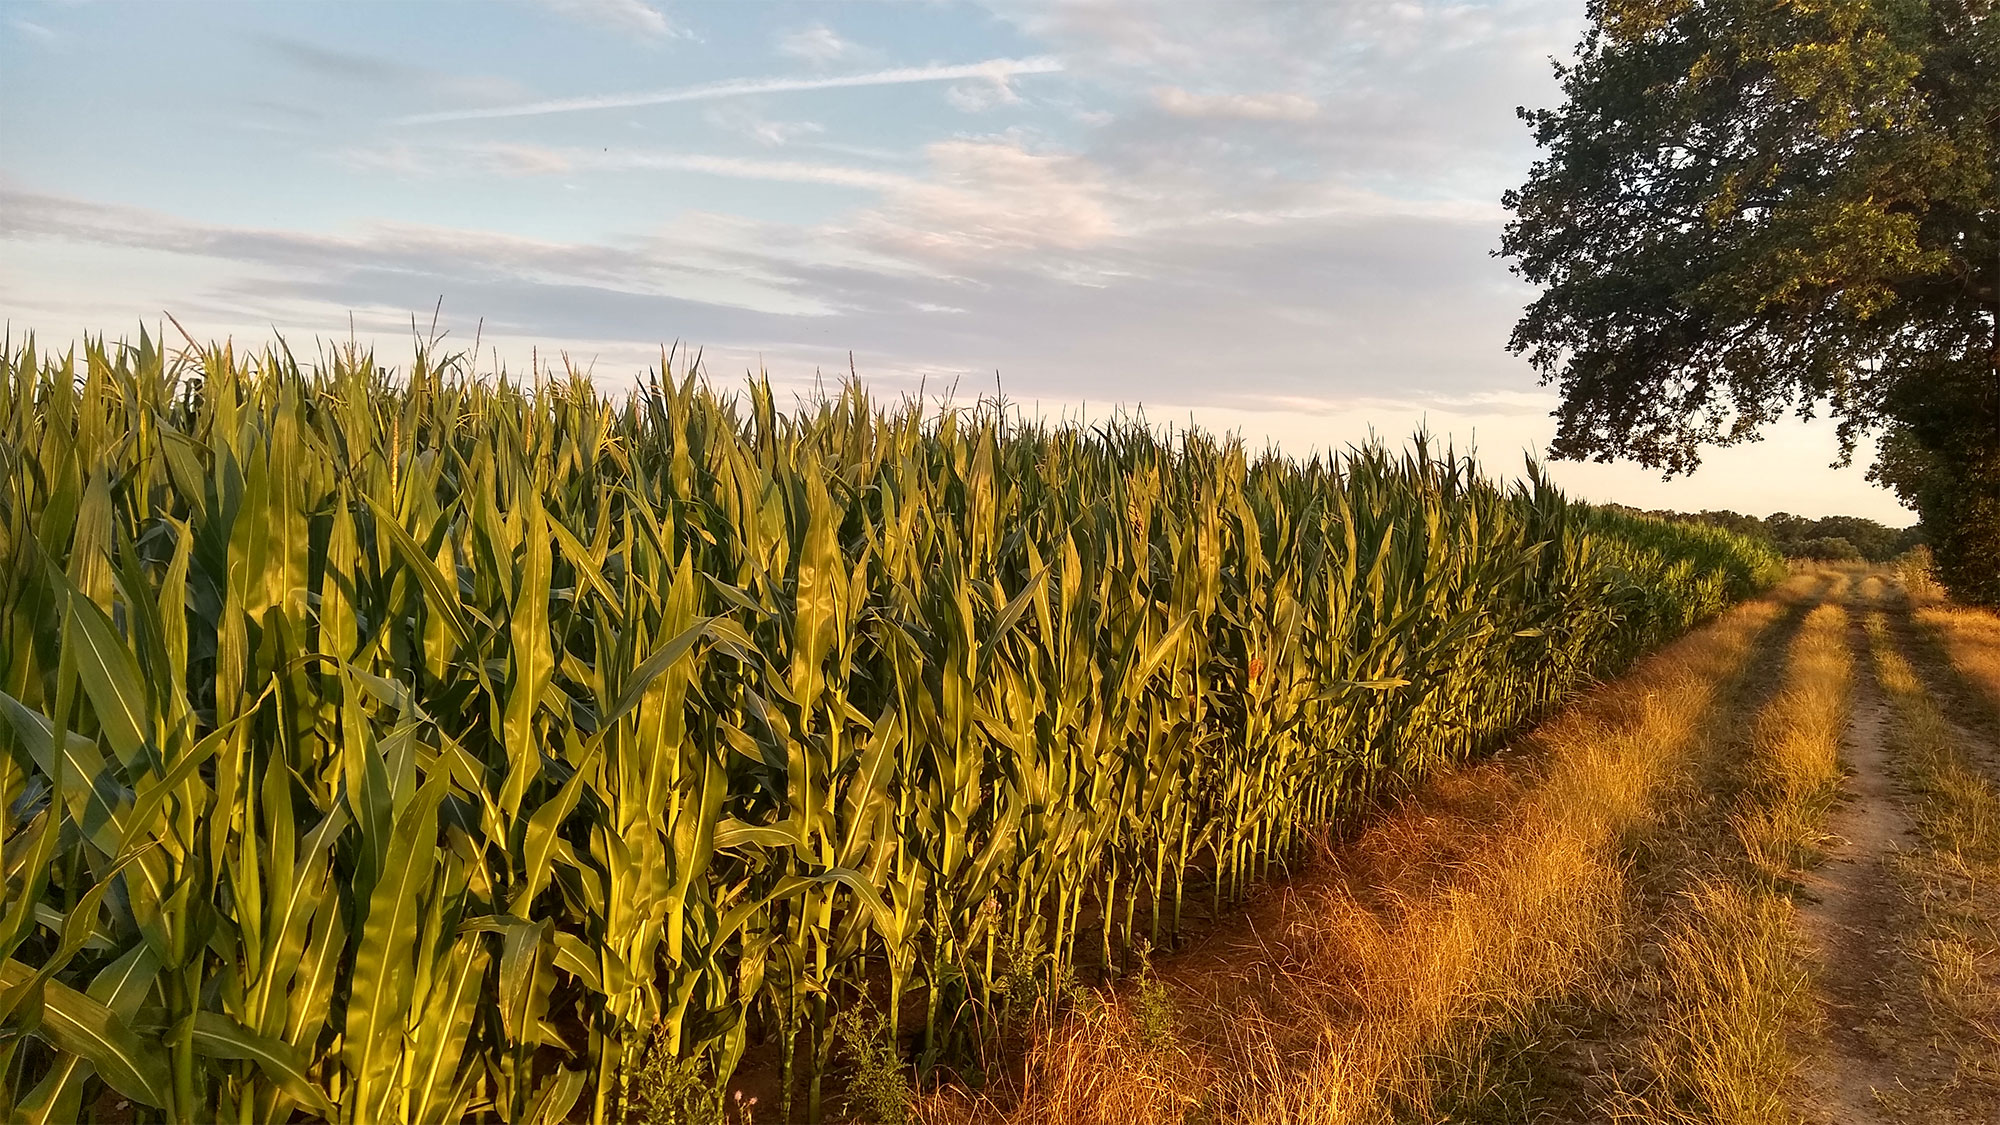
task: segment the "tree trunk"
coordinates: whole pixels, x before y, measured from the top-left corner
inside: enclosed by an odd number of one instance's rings
[[[2000,215],[1996,215],[1996,222],[1992,285],[1993,302],[1989,309],[1993,320],[1992,352],[1990,357],[1991,365],[1992,389],[1994,397],[1994,433],[1996,449],[2000,449]]]

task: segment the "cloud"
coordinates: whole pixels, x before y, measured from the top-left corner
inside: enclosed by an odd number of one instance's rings
[[[388,296],[426,289],[453,295],[475,286],[512,285],[525,289],[586,290],[648,298],[698,299],[727,323],[726,309],[752,309],[769,316],[827,315],[833,308],[805,293],[791,293],[768,255],[748,251],[739,243],[726,257],[701,238],[676,239],[671,246],[652,236],[637,236],[614,243],[567,242],[416,224],[375,222],[343,234],[238,227],[192,221],[145,209],[103,205],[68,197],[0,189],[0,236],[15,250],[43,241],[193,256],[252,270],[228,293],[255,322],[262,300],[354,282],[339,300],[347,308],[372,306]],[[175,292],[162,299],[193,300],[200,294]],[[381,283],[379,294],[369,294],[367,282]]]
[[[490,104],[496,101],[528,97],[531,88],[515,78],[497,75],[459,75],[440,73],[427,73],[422,77],[424,89],[448,101],[476,104]]]
[[[1380,211],[1477,213],[1498,241],[1499,195],[1521,179],[1534,155],[1531,137],[1512,116],[1516,104],[1548,104],[1559,95],[1546,59],[1577,41],[1582,15],[1568,0],[1520,0],[1299,4],[1290,0],[1233,0],[1227,5],[1163,4],[1132,0],[986,0],[999,17],[1064,64],[1070,79],[1037,84],[1035,102],[1076,122],[1071,143],[1115,190],[1148,200],[1120,217],[1127,230],[1139,232],[1174,226],[1207,211],[1271,223],[1309,222],[1351,206]]]
[[[1191,93],[1178,87],[1157,87],[1153,92],[1155,104],[1173,116],[1197,119],[1225,119],[1298,122],[1310,120],[1319,113],[1319,105],[1312,99],[1300,95],[1283,93],[1202,95]]]
[[[1166,12],[1167,5],[1146,5],[1123,0],[1023,0],[993,3],[988,5],[1034,38],[1059,42],[1089,57],[1098,64],[1119,67],[1190,64],[1200,60],[1200,44],[1176,33],[1180,13]],[[1233,11],[1250,7],[1240,1],[1227,6]]]
[[[448,103],[465,104],[527,97],[527,88],[515,79],[494,75],[453,74],[433,66],[418,66],[373,53],[363,53],[285,36],[260,34],[250,37],[262,52],[300,71],[349,86],[394,89],[392,96],[407,96],[412,90]],[[356,100],[343,97],[309,111],[323,118],[353,111]],[[270,102],[246,103],[269,109]]]
[[[561,15],[598,25],[614,32],[637,35],[654,41],[687,35],[657,8],[640,0],[539,0],[544,6]]]
[[[908,190],[914,183],[909,177],[893,173],[835,165],[753,159],[711,155],[638,152],[608,157],[599,166],[614,168],[649,169],[695,172],[744,179],[839,186],[879,190],[892,189]],[[583,159],[588,164],[599,164],[586,153]]]
[[[856,55],[861,50],[856,44],[844,38],[822,23],[816,23],[811,26],[784,34],[777,41],[776,50],[781,54],[821,65],[832,63]]]
[[[784,122],[760,120],[750,126],[751,135],[760,143],[774,147],[783,145],[800,138],[824,133],[824,127],[812,121]]]
[[[898,68],[851,75],[816,78],[737,79],[675,89],[562,99],[506,106],[415,114],[398,119],[399,124],[420,124],[532,116],[571,112],[715,100],[750,95],[933,82],[977,78],[992,80],[1024,74],[1045,74],[1059,72],[1063,66],[1052,58],[1040,57],[1021,59],[1000,58],[969,64]]]
[[[566,153],[546,147],[519,143],[501,143],[486,146],[485,153],[491,167],[502,174],[524,176],[567,174],[575,169],[574,159]]]
[[[334,153],[333,158],[348,169],[369,174],[380,173],[407,179],[419,179],[431,177],[441,171],[432,155],[422,147],[403,142],[393,142],[385,144],[349,147]]]
[[[998,76],[989,81],[961,83],[949,87],[946,92],[947,101],[955,108],[967,113],[978,113],[1003,105],[1019,104],[1022,100],[1013,88],[1007,76]]]
[[[650,149],[622,148],[616,151],[584,147],[554,147],[515,142],[480,142],[427,145],[397,142],[386,145],[353,147],[337,153],[337,160],[353,168],[421,179],[454,175],[478,177],[490,174],[527,177],[597,172],[663,171],[690,172],[738,179],[846,187],[882,191],[914,192],[923,186],[922,181],[904,174],[842,165],[752,158]]]
[[[8,24],[23,34],[44,44],[54,43],[59,37],[55,31],[47,27],[24,18],[13,18]]]
[[[970,255],[1050,249],[1081,249],[1101,244],[1120,232],[1116,209],[1094,167],[1069,154],[1032,152],[1011,141],[963,139],[934,143],[925,150],[932,166],[928,177],[892,184],[885,207],[862,216],[856,226],[875,249],[925,260],[960,259]]]
[[[745,136],[766,147],[781,147],[802,138],[824,134],[825,127],[814,121],[780,121],[768,119],[742,104],[724,102],[713,107],[703,116],[711,125],[729,132]]]
[[[356,53],[284,36],[258,35],[257,42],[300,67],[326,77],[348,82],[411,81],[422,77],[424,72],[419,68],[376,56]]]
[[[854,216],[821,229],[818,235],[837,238],[878,265],[896,261],[898,269],[941,276],[956,273],[971,256],[1084,250],[1161,221],[1139,201],[1116,194],[1091,162],[1061,151],[1033,151],[1008,138],[961,138],[927,145],[924,169],[908,172],[843,164],[627,147],[613,150],[584,146],[553,147],[513,142],[392,143],[344,149],[338,159],[352,167],[409,178],[583,176],[594,173],[668,172],[854,189],[875,194],[877,201]],[[1076,280],[1091,277],[1092,267],[1067,260],[1048,266]]]

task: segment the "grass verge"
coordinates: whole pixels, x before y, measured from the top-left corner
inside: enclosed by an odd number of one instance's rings
[[[2000,1112],[2000,906],[1991,891],[2000,880],[2000,788],[1969,752],[1966,738],[1937,703],[1937,693],[1898,647],[1885,612],[1870,612],[1866,625],[1877,676],[1896,714],[1889,742],[1921,845],[1900,856],[1898,881],[1912,921],[1902,939],[1906,954],[1919,968],[1923,1004],[1918,1047],[1933,1061],[1943,1055],[1949,1068],[1933,1081],[1909,1087],[1893,1107],[1912,1119],[1944,1119],[1949,1112]],[[1974,611],[1935,608],[1919,611],[1955,658],[1986,654],[1985,632],[2000,640],[2000,623]],[[1957,665],[1967,679],[1978,683],[1986,668]],[[2000,674],[2000,659],[1989,670]]]
[[[1952,666],[1968,685],[1980,694],[1991,709],[2000,713],[2000,617],[1989,611],[1935,601],[1925,602],[1913,598],[1915,619],[1947,656]]]

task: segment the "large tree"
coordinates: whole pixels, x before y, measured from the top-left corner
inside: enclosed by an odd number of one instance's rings
[[[1504,200],[1513,213],[1500,250],[1542,294],[1524,312],[1511,341],[1563,395],[1552,453],[1565,459],[1630,459],[1677,474],[1697,467],[1703,447],[1743,442],[1786,413],[1833,415],[1847,452],[1865,431],[1884,435],[1874,475],[1918,508],[1937,550],[1942,576],[1959,595],[2000,602],[2000,11],[1991,0],[1592,0],[1576,61],[1557,67],[1566,102],[1557,110],[1521,111],[1545,151],[1523,186]]]

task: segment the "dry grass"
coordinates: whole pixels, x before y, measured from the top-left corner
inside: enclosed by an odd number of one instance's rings
[[[1799,1064],[1795,1031],[1813,1020],[1806,959],[1794,933],[1791,900],[1766,888],[1727,878],[1707,878],[1694,885],[1669,923],[1657,957],[1661,1000],[1652,1032],[1641,1039],[1619,1095],[1611,1099],[1620,1119],[1639,1122],[1769,1123],[1793,1120],[1787,1089]]]
[[[1915,618],[1941,645],[1960,674],[1996,708],[2000,710],[2000,617],[1988,610],[1952,605],[1948,603],[1932,603],[1916,609]]]
[[[1847,724],[1853,677],[1853,657],[1847,642],[1848,617],[1836,600],[1845,579],[1838,579],[1827,600],[1811,612],[1792,647],[1783,690],[1758,715],[1748,766],[1747,798],[1736,818],[1737,834],[1753,866],[1772,882],[1782,884],[1821,858],[1826,814],[1838,796],[1843,775],[1838,750]]]
[[[1303,956],[1288,991],[1241,1024],[1230,1054],[1243,1065],[1226,1081],[1222,1099],[1242,1121],[1368,1121],[1478,1096],[1481,1076],[1469,1065],[1489,1039],[1523,1023],[1534,1005],[1590,985],[1592,967],[1604,960],[1623,927],[1622,879],[1611,844],[1614,816],[1594,815],[1591,825],[1567,824],[1531,797],[1516,831],[1461,868],[1457,880],[1440,894],[1411,899],[1381,912],[1339,890],[1329,894],[1292,945]]]
[[[1898,559],[1893,565],[1896,579],[1910,605],[1918,607],[1937,604],[1945,600],[1946,595],[1934,572],[1932,554],[1927,546],[1919,546]]]
[[[1904,894],[1917,923],[1906,937],[1906,948],[1920,967],[1930,1033],[1925,1043],[1943,1045],[1955,1071],[1948,1086],[1930,1094],[1956,1101],[1984,1098],[1989,1108],[2000,1108],[2000,904],[1993,901],[1992,889],[2000,878],[2000,789],[1968,751],[1965,737],[1950,721],[1910,662],[1898,651],[1883,614],[1876,611],[1866,621],[1878,676],[1898,715],[1890,738],[1900,773],[1911,794],[1910,810],[1923,846],[1905,854],[1900,865]],[[1990,655],[1983,639],[1992,620],[1973,610],[1923,610],[1955,654]],[[1978,675],[1961,664],[1970,679]]]
[[[1677,644],[1535,733],[1536,769],[1481,766],[1438,781],[1430,793],[1382,816],[1359,840],[1341,849],[1310,887],[1295,888],[1274,918],[1252,919],[1257,934],[1168,969],[1180,1021],[1170,1041],[1145,1043],[1130,1000],[1112,997],[1039,1032],[1022,1076],[975,1100],[962,1093],[934,1095],[920,1110],[924,1120],[1141,1125],[1195,1120],[1298,1125],[1443,1119],[1458,1107],[1500,1095],[1486,1061],[1493,1042],[1524,1030],[1551,1003],[1589,1003],[1610,992],[1633,927],[1630,850],[1661,823],[1669,795],[1683,784],[1721,684],[1744,665],[1753,640],[1778,615],[1775,603],[1746,605]]]
[[[1824,840],[1823,824],[1842,782],[1839,748],[1851,696],[1854,663],[1846,642],[1847,614],[1835,601],[1848,580],[1836,574],[1825,589],[1828,600],[1810,612],[1791,647],[1782,687],[1758,715],[1730,822],[1744,861],[1695,882],[1674,911],[1648,969],[1658,1001],[1655,1021],[1639,1043],[1612,1104],[1619,1119],[1647,1122],[1769,1123],[1795,1120],[1790,1093],[1799,1066],[1801,1039],[1820,1019],[1811,990],[1811,957],[1796,931],[1791,887],[1796,876],[1819,857]]]
[[[1881,612],[1871,614],[1867,624],[1880,681],[1896,706],[1899,722],[1892,735],[1918,800],[1912,811],[1927,846],[1969,865],[1990,865],[2000,862],[2000,793],[1968,753],[1958,733],[1903,655],[1896,650]],[[1993,627],[1996,646],[2000,646],[2000,621],[1986,620]],[[1960,611],[1963,618],[1975,617],[1971,611]],[[1991,654],[2000,662],[2000,647]]]

